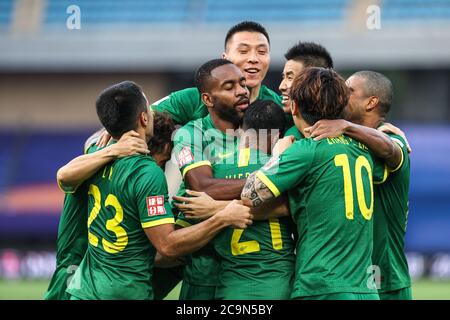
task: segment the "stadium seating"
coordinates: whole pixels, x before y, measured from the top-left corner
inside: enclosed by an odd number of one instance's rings
[[[193,24],[203,23],[208,24],[224,23],[228,24],[250,19],[267,23],[273,22],[278,24],[289,23],[311,23],[315,22],[324,23],[342,22],[347,18],[353,1],[349,0],[282,0],[278,1],[264,0],[251,0],[247,1],[235,0],[225,1],[203,0],[139,0],[121,1],[99,0],[95,1],[85,0],[48,0],[45,12],[44,25],[49,26],[65,23],[67,16],[66,9],[71,5],[75,4],[81,8],[83,22],[87,24]],[[450,19],[450,0],[386,0],[381,2],[382,10],[382,18],[389,22],[444,20]],[[14,0],[0,0],[0,26],[11,24],[14,6]]]
[[[84,23],[91,24],[106,24],[110,23],[119,24],[156,23],[182,23],[188,18],[190,1],[184,0],[171,0],[161,1],[155,0],[145,1],[141,0],[123,1],[96,0],[98,1],[81,0],[77,1],[67,0],[61,1],[50,1],[47,10],[45,24],[53,24],[65,22],[67,18],[66,8],[73,4],[78,5],[81,9],[82,18]]]
[[[66,8],[72,4],[78,5],[82,10],[82,18],[84,23],[91,24],[135,24],[158,23],[168,24],[205,23],[209,24],[222,23],[231,23],[249,19],[263,22],[290,23],[315,22],[339,22],[345,20],[352,4],[352,0],[282,0],[278,1],[264,0],[253,0],[247,1],[235,0],[225,1],[203,0],[147,0],[116,1],[102,0],[93,1],[85,0],[49,0],[44,24],[49,25],[65,22],[67,17]],[[450,19],[450,0],[387,0],[382,2],[382,17],[389,22],[399,22],[411,20]],[[9,15],[5,12],[11,7],[12,0],[0,2],[5,9],[0,16],[0,23],[7,23]]]
[[[382,17],[387,20],[392,21],[417,20],[425,20],[423,21],[446,19],[450,19],[450,0],[387,0],[383,2]]]
[[[12,12],[13,4],[13,0],[1,0],[0,3],[0,27],[7,25],[9,25],[11,21]]]

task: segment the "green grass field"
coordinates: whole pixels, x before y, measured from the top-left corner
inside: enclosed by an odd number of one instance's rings
[[[2,281],[0,283],[0,300],[38,300],[42,299],[43,294],[47,287],[48,281],[41,280],[39,281],[26,281],[22,280],[14,281]],[[425,300],[450,300],[450,281],[417,280],[413,285],[413,293],[414,299]],[[168,295],[168,300],[177,300],[180,287],[180,284]]]

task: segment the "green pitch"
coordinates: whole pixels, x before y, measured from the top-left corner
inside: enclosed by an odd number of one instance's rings
[[[27,280],[8,281],[0,280],[0,300],[38,300],[42,299],[44,291],[46,290],[48,284],[48,280],[25,281]],[[417,280],[413,285],[413,293],[414,299],[427,300],[450,300],[450,281]],[[180,284],[168,295],[168,300],[174,300],[178,299],[179,289],[180,291]]]

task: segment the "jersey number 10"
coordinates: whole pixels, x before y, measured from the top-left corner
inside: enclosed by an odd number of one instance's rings
[[[365,156],[359,156],[356,161],[354,170],[356,186],[356,192],[358,200],[358,205],[361,213],[366,220],[370,220],[372,216],[374,199],[373,194],[372,173],[372,169],[369,162]],[[353,186],[349,160],[347,154],[339,154],[334,157],[334,162],[337,167],[342,167],[344,184],[345,208],[346,218],[350,220],[354,220],[354,207]],[[366,202],[362,175],[362,168],[366,169],[368,177],[370,189],[370,203],[369,207],[366,206]]]

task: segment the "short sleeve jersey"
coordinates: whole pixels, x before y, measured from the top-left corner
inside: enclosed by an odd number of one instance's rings
[[[87,181],[89,198],[88,204],[89,216],[87,221],[89,246],[86,255],[74,276],[67,291],[72,295],[81,299],[153,299],[151,280],[154,259],[156,251],[146,235],[144,229],[164,224],[174,224],[174,218],[168,200],[167,183],[163,172],[149,155],[136,155],[115,160],[101,169]]]
[[[342,135],[336,138],[317,141],[307,138],[294,142],[278,159],[274,158],[257,173],[257,177],[270,189],[275,196],[287,191],[290,198],[298,204],[291,212],[297,225],[298,235],[295,281],[291,298],[309,296],[342,292],[365,293],[377,293],[376,286],[367,284],[372,273],[368,273],[372,265],[373,225],[372,215],[374,206],[373,181],[380,181],[385,177],[386,167],[374,161],[366,146],[346,136]]]
[[[220,232],[214,239],[214,247],[220,258],[220,270],[219,285],[216,291],[216,299],[245,299],[256,300],[289,299],[294,272],[295,255],[294,254],[295,244],[292,237],[292,226],[290,217],[284,217],[279,219],[275,218],[263,221],[254,220],[252,225],[245,229],[227,228]],[[268,156],[264,153],[254,149],[244,148],[230,155],[224,162],[213,167],[214,177],[224,179],[245,179],[253,172],[257,170],[269,160]]]
[[[407,259],[404,253],[404,240],[406,231],[408,215],[408,204],[410,173],[410,160],[405,141],[399,136],[391,134],[390,137],[401,150],[402,154],[402,160],[398,167],[391,171],[385,183],[375,186],[374,193],[375,197],[374,230],[374,240],[373,263],[380,267],[381,279],[379,292],[385,292],[397,290],[410,286],[411,282],[409,274]]]

